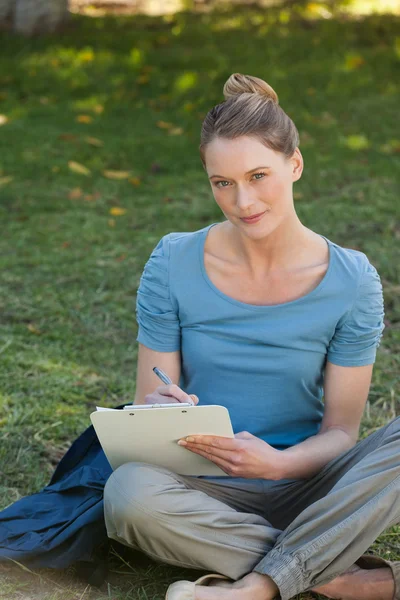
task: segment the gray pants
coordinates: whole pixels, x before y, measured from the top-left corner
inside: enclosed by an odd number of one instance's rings
[[[115,470],[107,482],[104,493],[105,518],[108,536],[127,546],[139,549],[157,561],[222,574],[236,580],[252,571],[269,575],[278,586],[282,600],[288,600],[299,593],[327,583],[348,569],[369,547],[386,528],[400,522],[400,418],[399,416],[328,463],[313,478],[298,480],[255,480],[240,484],[230,481],[230,477],[208,480],[179,475],[166,469],[143,463],[127,463]],[[395,600],[400,600],[400,582],[396,578]]]

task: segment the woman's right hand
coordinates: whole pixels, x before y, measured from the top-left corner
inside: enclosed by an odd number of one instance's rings
[[[155,404],[178,403],[192,403],[197,406],[199,399],[195,394],[188,394],[181,389],[177,384],[164,384],[157,387],[155,391],[145,396],[143,404]]]

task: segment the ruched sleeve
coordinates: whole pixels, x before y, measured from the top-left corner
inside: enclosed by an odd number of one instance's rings
[[[171,300],[169,281],[170,277],[169,268],[169,236],[165,235],[158,243],[152,252],[145,266],[141,276],[136,299],[136,315],[138,326],[138,334],[135,340],[150,348],[161,352],[175,351],[180,348],[180,325],[178,316]]]
[[[355,300],[352,307],[344,317],[343,322],[339,322],[329,345],[327,353],[327,360],[335,364],[345,366],[360,366],[375,363],[377,348],[379,347],[385,326],[384,321],[384,303],[383,292],[380,277],[375,267],[368,262],[366,267],[361,276]]]

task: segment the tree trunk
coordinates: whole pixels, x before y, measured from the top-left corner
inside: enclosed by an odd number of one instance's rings
[[[54,32],[63,26],[66,22],[69,16],[68,9],[68,0],[0,0],[0,26],[5,26],[10,28],[19,33],[30,35],[38,33],[50,33]]]

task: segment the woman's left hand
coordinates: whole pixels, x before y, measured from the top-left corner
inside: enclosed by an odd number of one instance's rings
[[[232,438],[209,435],[195,435],[182,438],[178,443],[189,450],[210,460],[220,467],[224,472],[233,477],[270,479],[275,480],[280,479],[280,461],[281,451],[277,450],[264,441],[243,430]]]

